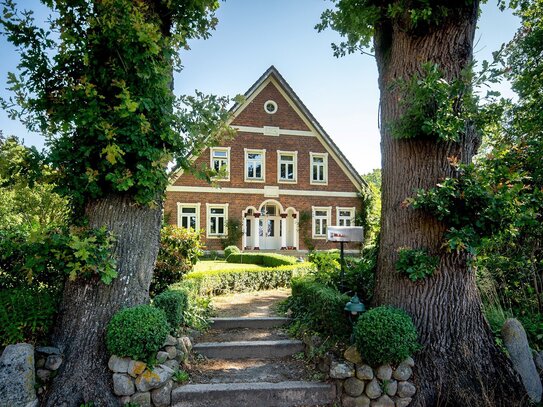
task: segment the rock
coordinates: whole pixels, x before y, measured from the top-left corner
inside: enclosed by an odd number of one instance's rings
[[[36,360],[35,368],[43,368],[45,365],[45,358],[43,357],[41,357]]]
[[[168,353],[164,351],[158,351],[157,354],[156,359],[157,357],[157,363],[162,364],[168,360]]]
[[[45,364],[45,368],[50,370],[55,371],[61,366],[62,362],[62,356],[54,354],[47,356],[47,358]]]
[[[402,363],[394,370],[393,375],[394,379],[401,381],[404,381],[409,380],[412,375],[412,370],[410,366],[404,363]]]
[[[35,372],[34,349],[32,345],[23,343],[6,346],[0,358],[0,407],[24,407],[38,404],[35,389]]]
[[[356,371],[356,375],[359,379],[364,380],[372,380],[374,377],[374,373],[372,368],[368,365],[362,365],[357,367]]]
[[[538,371],[539,372],[543,372],[543,351],[539,351],[541,352],[534,352],[533,358],[534,356],[534,361],[536,368]]]
[[[382,365],[377,368],[376,373],[377,378],[378,378],[383,381],[392,379],[392,369],[390,365]]]
[[[398,383],[397,396],[400,398],[408,398],[413,396],[416,392],[416,387],[411,383],[407,381],[403,381]]]
[[[177,350],[175,346],[166,346],[165,349],[168,355],[168,359],[174,359],[177,355]]]
[[[395,407],[395,403],[394,402],[389,396],[385,395],[384,395],[375,401],[371,403],[372,407]]]
[[[166,407],[170,405],[171,399],[172,386],[172,382],[170,379],[163,387],[153,390],[151,394],[152,401],[155,407]]]
[[[364,382],[354,377],[353,377],[346,379],[343,385],[344,385],[344,389],[346,394],[350,396],[355,397],[359,396],[363,393],[365,384],[364,383]]]
[[[173,337],[173,336],[168,334],[165,341],[163,345],[163,347],[169,346],[173,346],[177,345],[177,338]]]
[[[185,336],[183,337],[181,337],[181,339],[183,342],[187,350],[188,351],[184,353],[189,353],[192,349],[192,343],[189,337]]]
[[[61,353],[59,349],[55,347],[37,347],[36,350],[36,352],[47,355],[55,354],[56,355],[61,355]]]
[[[130,396],[124,396],[119,398],[121,406],[124,406],[125,404],[129,404],[131,400]]]
[[[386,383],[384,386],[385,392],[387,395],[392,397],[396,395],[397,392],[398,382],[394,380],[389,381],[385,382]]]
[[[37,369],[36,371],[36,375],[39,380],[43,383],[47,382],[50,380],[52,373],[50,370],[46,369]]]
[[[395,407],[406,407],[411,403],[412,399],[413,398],[397,398],[395,401]]]
[[[174,372],[179,369],[180,363],[176,360],[169,360],[164,363],[163,364],[173,370]]]
[[[378,381],[375,377],[370,382],[366,384],[365,389],[365,393],[371,400],[376,399],[382,395],[382,390]]]
[[[144,372],[147,366],[146,363],[139,361],[130,360],[127,373],[131,376],[135,378]]]
[[[349,362],[344,362],[332,361],[330,369],[330,377],[334,379],[344,379],[355,376],[355,370],[353,364]]]
[[[127,374],[123,373],[113,373],[113,383],[114,391],[115,395],[120,396],[132,396],[135,392],[135,388],[133,379]]]
[[[174,371],[168,367],[164,365],[160,365],[155,367],[152,371],[147,369],[139,376],[137,378],[135,382],[137,388],[139,392],[146,392],[152,389],[158,388],[164,385],[169,380],[170,380],[174,373]]]
[[[363,395],[358,397],[352,397],[347,395],[343,395],[341,399],[342,403],[342,407],[370,407],[370,399],[367,397]]]
[[[543,390],[541,380],[537,371],[535,365],[529,346],[524,328],[520,322],[516,319],[507,319],[501,331],[504,344],[507,349],[514,368],[520,376],[523,384],[529,397],[532,402],[537,403],[541,401]]]
[[[177,346],[178,350],[179,350],[186,354],[189,352],[182,337],[181,337],[177,339]]]
[[[347,348],[343,355],[346,360],[355,364],[361,364],[362,362],[362,358],[360,354],[354,345],[352,345],[348,348]]]
[[[130,402],[134,404],[138,405],[138,407],[151,407],[151,396],[149,392],[140,392],[136,393],[130,397]]]
[[[403,364],[405,364],[412,368],[415,366],[415,363],[412,357],[409,357],[405,359],[402,363]]]
[[[177,354],[175,358],[175,360],[179,362],[180,363],[186,360],[187,356],[187,354],[179,350],[177,350]]]
[[[115,355],[112,355],[109,360],[108,363],[108,368],[112,371],[116,373],[126,373],[128,372],[129,364],[131,360],[130,358],[121,358]]]

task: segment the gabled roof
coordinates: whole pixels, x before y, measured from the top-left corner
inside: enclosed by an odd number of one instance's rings
[[[244,101],[233,105],[230,110],[232,117],[227,124],[231,124],[235,119],[249,104],[254,97],[258,94],[260,89],[270,80],[274,80],[277,85],[283,90],[287,97],[287,101],[292,102],[297,111],[304,116],[305,120],[309,126],[317,135],[322,143],[357,188],[360,192],[363,186],[367,186],[366,182],[358,173],[353,166],[337,146],[304,104],[279,72],[272,64],[263,74],[244,94]],[[172,173],[171,182],[173,184],[183,172],[183,168]]]
[[[346,170],[355,184],[360,187],[368,185],[358,173],[353,166],[330,137],[290,86],[276,68],[272,64],[262,75],[247,91],[244,95],[245,101],[241,103],[236,103],[230,110],[234,118],[241,113],[257,90],[271,77],[280,85],[298,109],[307,119],[309,123],[320,137],[322,143],[329,148],[335,157],[337,162]]]

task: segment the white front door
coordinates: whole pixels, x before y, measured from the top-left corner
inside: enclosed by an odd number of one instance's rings
[[[280,230],[281,218],[278,216],[265,215],[260,218],[259,221],[260,248],[264,250],[276,250],[281,248],[281,241]]]

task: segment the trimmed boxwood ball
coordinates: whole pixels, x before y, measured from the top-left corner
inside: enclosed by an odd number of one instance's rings
[[[156,296],[153,300],[153,305],[158,308],[164,311],[169,324],[171,333],[175,333],[183,321],[183,314],[187,308],[188,300],[186,291],[178,290],[168,290]]]
[[[354,337],[356,346],[362,357],[369,365],[376,366],[388,363],[399,363],[421,348],[418,342],[418,333],[409,315],[400,309],[389,306],[381,306],[363,313],[358,320],[354,328]]]
[[[164,343],[170,329],[167,319],[163,310],[147,305],[140,305],[133,307],[123,309],[114,314],[107,327],[106,334],[106,344],[108,351],[112,354],[122,357],[129,357],[135,360],[151,361]]]
[[[229,246],[227,246],[224,250],[224,254],[225,258],[228,258],[231,254],[235,253],[236,254],[241,252],[239,248],[237,246],[233,245]]]

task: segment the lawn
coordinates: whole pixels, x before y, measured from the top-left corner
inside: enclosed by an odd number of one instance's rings
[[[222,259],[222,261],[216,260],[200,260],[194,267],[194,272],[203,272],[221,270],[232,270],[234,269],[239,270],[241,265],[244,270],[251,270],[262,269],[264,266],[253,264],[244,264],[242,265],[234,263],[228,263]]]

